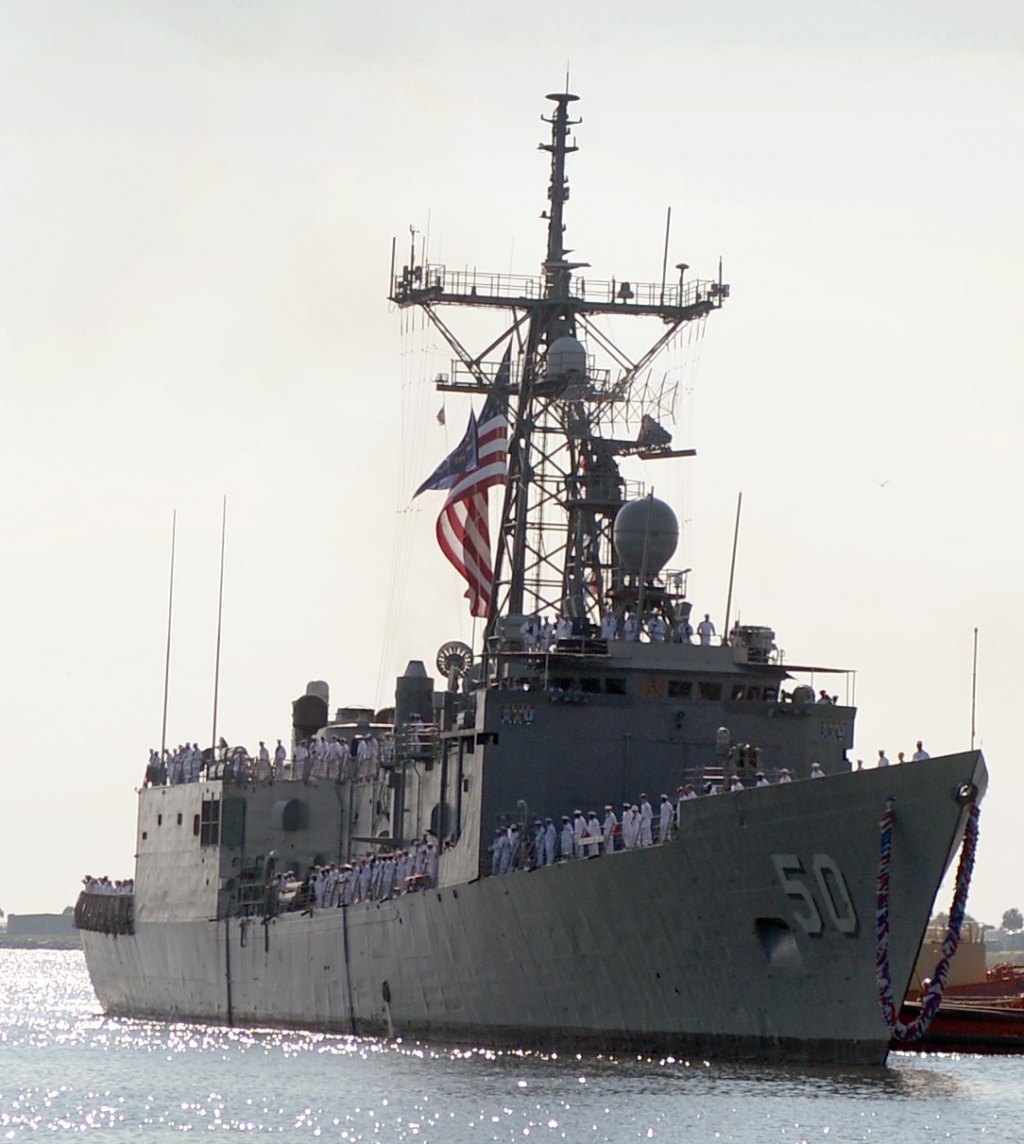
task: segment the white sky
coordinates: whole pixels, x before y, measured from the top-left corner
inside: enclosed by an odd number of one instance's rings
[[[689,361],[677,440],[700,451],[680,476],[656,466],[642,474],[679,509],[695,607],[723,619],[735,494],[745,492],[735,603],[745,621],[773,625],[789,659],[857,668],[858,758],[911,749],[919,736],[934,754],[968,746],[972,628],[980,627],[979,737],[993,772],[970,911],[991,923],[1024,899],[1018,876],[1024,780],[1012,743],[1023,689],[1021,586],[1024,126],[1024,15],[1011,3],[536,3],[56,3],[10,0],[0,7],[0,686],[6,781],[0,809],[0,907],[15,912],[62,909],[84,873],[131,874],[137,784],[160,729],[170,519],[178,509],[178,556],[168,742],[210,737],[221,495],[229,497],[220,729],[232,742],[288,737],[291,701],[313,677],[331,681],[333,702],[387,703],[391,679],[412,656],[430,662],[442,641],[471,636],[460,584],[432,542],[438,499],[407,500],[465,424],[452,402],[446,438],[427,379],[448,363],[423,333],[406,334],[385,300],[391,237],[430,224],[430,255],[452,265],[535,274],[543,253],[545,92],[563,87],[567,60],[584,119],[570,166],[569,243],[599,278],[659,279],[665,206],[673,205],[673,257],[712,277],[721,253],[734,295]],[[402,584],[390,575],[396,535]]]

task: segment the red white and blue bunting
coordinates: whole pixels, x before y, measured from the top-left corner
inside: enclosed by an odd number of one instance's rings
[[[976,853],[980,809],[977,802],[972,802],[964,834],[947,932],[942,944],[942,956],[936,967],[927,991],[922,999],[920,1014],[907,1024],[900,1021],[893,995],[889,958],[889,891],[892,842],[893,802],[891,798],[887,801],[881,822],[879,864],[877,882],[876,933],[876,980],[883,1016],[894,1040],[908,1042],[919,1039],[926,1032],[939,1008],[947,981],[951,959],[957,950]]]

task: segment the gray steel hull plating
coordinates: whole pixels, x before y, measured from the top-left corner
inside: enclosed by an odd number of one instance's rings
[[[887,796],[896,798],[890,910],[892,978],[899,997],[907,986],[937,888],[962,836],[966,811],[954,794],[965,783],[984,791],[987,775],[979,753],[967,753],[900,767],[745,791],[686,803],[681,839],[656,847],[491,878],[378,903],[258,920],[140,923],[131,937],[82,933],[88,965],[100,1002],[109,1014],[387,1034],[531,1047],[571,1047],[844,1063],[883,1063],[890,1037],[880,1014],[875,978],[875,902],[879,821]],[[832,874],[816,881],[822,855],[842,874],[853,916]]]

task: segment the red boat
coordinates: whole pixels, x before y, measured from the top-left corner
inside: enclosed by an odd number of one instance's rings
[[[951,972],[942,1003],[927,1032],[916,1042],[893,1042],[891,1047],[896,1050],[931,1052],[963,1052],[987,1054],[1024,1054],[1024,965],[1005,963],[986,971],[985,948],[981,927],[965,922],[959,948],[951,963]],[[930,926],[920,953],[915,973],[916,987],[909,990],[900,1012],[900,1020],[906,1024],[919,1015],[922,995],[939,956],[944,926]]]

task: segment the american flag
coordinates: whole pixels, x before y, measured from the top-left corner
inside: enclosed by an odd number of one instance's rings
[[[471,616],[487,617],[493,583],[493,573],[488,518],[488,488],[505,483],[507,476],[508,422],[503,407],[490,395],[475,422],[476,457],[468,457],[471,463],[455,478],[436,524],[438,544],[449,561],[466,581]],[[499,368],[495,382],[499,385],[507,381],[510,373],[511,343]]]

